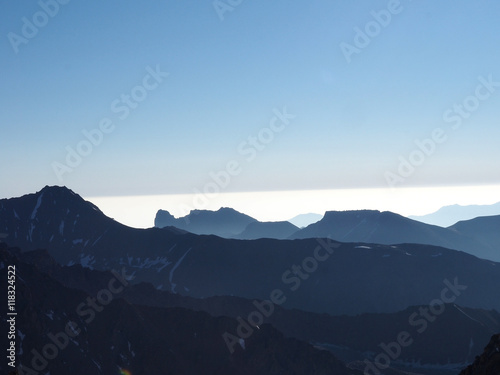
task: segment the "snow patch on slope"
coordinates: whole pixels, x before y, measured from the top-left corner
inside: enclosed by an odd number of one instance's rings
[[[475,322],[480,323],[478,324],[482,325],[484,324],[479,321],[473,318],[466,313],[456,305],[454,303],[454,307],[464,315],[468,318]]]
[[[97,261],[95,261],[95,257],[89,254],[87,255],[82,254],[81,253],[80,258],[81,256],[80,263],[84,268],[95,269],[91,266]]]
[[[38,210],[41,204],[44,193],[41,193],[39,197],[33,211],[31,215],[31,220],[34,220],[36,216]]]
[[[172,281],[174,272],[184,259],[186,255],[190,252],[191,248],[189,248],[186,252],[176,263],[170,272],[169,276],[169,280],[171,285],[171,292],[174,293],[175,293],[175,288],[177,284],[173,283]]]

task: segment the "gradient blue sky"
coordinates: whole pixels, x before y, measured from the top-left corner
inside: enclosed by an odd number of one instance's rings
[[[8,37],[9,31],[20,35],[24,16],[30,20],[41,9],[37,1],[3,2],[0,6],[0,97],[2,109],[0,113],[0,197],[11,197],[39,190],[45,185],[63,184],[85,196],[188,194],[210,181],[209,173],[223,169],[229,160],[237,160],[243,170],[224,191],[230,192],[388,187],[383,173],[397,170],[400,156],[407,157],[416,148],[414,140],[427,138],[438,126],[446,130],[448,138],[400,187],[500,184],[499,162],[500,158],[500,87],[456,131],[442,119],[445,111],[475,92],[479,76],[500,81],[500,1],[401,1],[402,11],[348,64],[339,46],[342,42],[353,44],[356,26],[362,29],[373,18],[370,12],[386,9],[389,1],[244,1],[221,21],[210,1],[191,0],[82,2],[71,0],[15,54]],[[83,139],[82,130],[96,128],[103,117],[110,117],[116,126],[81,164],[59,182],[50,163],[64,162],[67,146],[75,147]],[[171,74],[123,121],[109,109],[112,102],[141,82],[149,65]],[[237,152],[238,145],[268,125],[275,108],[285,108],[297,117],[250,163]]]

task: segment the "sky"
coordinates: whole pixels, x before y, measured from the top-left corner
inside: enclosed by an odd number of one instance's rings
[[[442,203],[496,203],[500,178],[499,120],[500,105],[500,3],[495,1],[344,1],[320,0],[307,2],[218,0],[78,2],[74,0],[45,0],[25,2],[3,2],[0,6],[0,97],[2,109],[0,113],[0,198],[7,198],[37,191],[46,185],[65,185],[86,198],[108,207],[110,216],[117,216],[118,208],[111,197],[126,197],[138,207],[152,197],[169,197],[159,208],[182,213],[183,208],[214,208],[230,205],[237,194],[250,207],[262,207],[254,215],[273,219],[295,202],[324,196],[325,210],[365,205],[391,207],[396,211],[421,214],[423,200],[440,208],[437,191],[462,187],[463,194]],[[119,218],[128,223],[146,223],[146,217],[136,218],[140,213],[132,210]],[[272,209],[251,202],[282,201]],[[346,198],[339,203],[327,202],[331,196]],[[317,203],[302,208],[318,212]],[[188,203],[179,203],[180,196],[189,196]]]

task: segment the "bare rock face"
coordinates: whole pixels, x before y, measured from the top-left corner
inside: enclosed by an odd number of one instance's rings
[[[491,375],[500,374],[500,334],[495,334],[491,339],[489,343],[484,350],[483,354],[482,354],[475,359],[474,363],[470,365],[459,374],[462,375]]]

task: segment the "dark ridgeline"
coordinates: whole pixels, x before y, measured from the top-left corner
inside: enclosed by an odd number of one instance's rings
[[[332,351],[345,361],[350,361],[354,358],[362,359],[367,357],[366,353],[380,353],[380,344],[393,342],[401,331],[409,332],[414,343],[402,351],[398,360],[409,363],[431,363],[437,366],[445,366],[453,362],[458,369],[473,361],[476,354],[481,353],[483,343],[489,340],[492,333],[500,331],[500,313],[492,310],[473,309],[447,303],[442,310],[436,315],[431,312],[428,319],[429,306],[412,306],[396,313],[378,314],[363,314],[355,316],[334,316],[297,310],[287,310],[277,305],[265,322],[273,325],[286,336],[314,343],[318,346]],[[197,311],[204,311],[215,317],[226,316],[234,318],[241,317],[246,319],[256,308],[252,300],[228,296],[223,296],[200,299],[193,298],[158,290],[150,284],[141,283],[128,286],[119,296],[134,305],[168,308],[184,308]],[[43,250],[18,255],[23,262],[30,264],[68,288],[79,289],[90,295],[95,295],[114,277],[110,272],[93,270],[76,265],[69,267],[60,266]],[[438,346],[438,350],[428,350]]]
[[[38,265],[25,263],[18,249],[9,248],[0,242],[0,264],[15,264],[18,276],[17,291],[17,317],[18,343],[23,352],[17,356],[17,364],[23,364],[25,373],[33,370],[54,375],[67,375],[69,370],[73,375],[102,374],[116,374],[119,366],[128,369],[135,375],[158,374],[242,374],[275,374],[362,375],[358,371],[350,370],[329,352],[316,349],[308,343],[291,338],[286,338],[272,326],[264,324],[249,337],[235,346],[233,355],[228,349],[222,335],[226,331],[235,332],[238,322],[233,318],[211,316],[207,313],[180,308],[142,306],[123,299],[119,293],[109,302],[94,309],[94,315],[77,313],[89,309],[88,298],[99,296],[97,292],[89,293],[66,286],[40,270]],[[60,347],[57,357],[51,360],[44,357],[43,348],[48,344],[55,343],[51,337],[55,337]],[[42,260],[42,268],[48,269],[56,264],[46,255],[39,253],[27,255],[34,260]],[[93,273],[101,289],[106,286],[114,276],[110,273]],[[70,338],[65,333],[69,321],[77,334]],[[0,330],[7,332],[7,321],[0,320]],[[3,360],[0,364],[0,372],[5,373],[9,370]],[[67,274],[89,272],[80,268],[71,270]],[[7,271],[5,265],[0,270],[0,276],[5,279]],[[87,303],[85,310],[77,308],[83,303]]]
[[[243,232],[238,235],[233,237],[237,239],[244,239],[248,240],[265,238],[272,239],[287,239],[296,232],[299,228],[292,224],[287,221],[280,221],[276,222],[253,222],[248,225]]]

